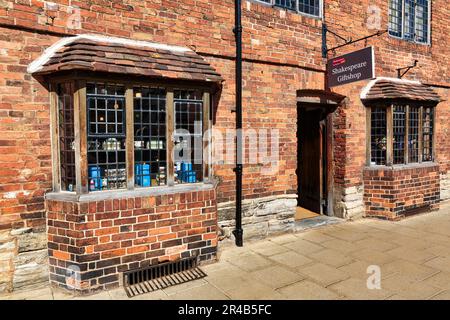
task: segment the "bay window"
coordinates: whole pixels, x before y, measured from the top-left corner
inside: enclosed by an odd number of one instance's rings
[[[54,115],[57,124],[54,129],[55,136],[53,141],[58,151],[55,155],[56,159],[55,191],[70,191],[82,193],[121,189],[128,190],[192,183],[207,182],[209,170],[203,160],[205,143],[203,139],[204,133],[210,126],[210,89],[206,87],[187,85],[166,85],[159,83],[138,83],[96,79],[94,80],[77,79],[65,82],[52,82],[52,108],[56,108]]]
[[[370,132],[368,147],[368,165],[398,165],[434,161],[433,154],[434,145],[433,141],[434,119],[434,107],[413,103],[407,104],[398,103],[390,105],[373,106],[368,108],[368,132]]]

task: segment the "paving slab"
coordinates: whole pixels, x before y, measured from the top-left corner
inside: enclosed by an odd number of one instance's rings
[[[350,277],[349,275],[342,271],[336,268],[320,263],[317,263],[297,269],[301,274],[313,281],[325,287],[337,282],[341,281]]]
[[[339,298],[338,294],[313,282],[305,280],[280,289],[277,291],[282,295],[288,300],[335,300]]]
[[[192,288],[191,289],[182,291],[169,296],[168,299],[175,300],[229,300],[228,296],[218,289],[210,284],[204,284],[204,285]]]
[[[305,277],[288,269],[281,266],[274,266],[267,268],[252,272],[251,276],[264,284],[269,286],[274,289],[277,289],[294,283],[303,280]]]
[[[310,264],[314,261],[303,255],[296,252],[290,251],[273,256],[269,258],[279,264],[294,268],[305,265]]]
[[[330,249],[325,249],[318,252],[313,253],[308,255],[311,259],[327,264],[331,266],[338,267],[354,262],[354,258],[336,250]]]
[[[385,299],[389,297],[394,294],[394,293],[384,289],[369,289],[367,286],[367,281],[363,279],[350,278],[337,283],[327,287],[348,299],[357,300],[374,300]]]

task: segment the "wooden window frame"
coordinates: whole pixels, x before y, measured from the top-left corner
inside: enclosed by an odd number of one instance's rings
[[[435,160],[435,152],[436,148],[435,141],[435,133],[436,105],[428,105],[415,102],[398,102],[400,103],[377,104],[366,107],[366,165],[372,167],[400,166],[433,163]],[[373,107],[382,107],[386,108],[386,139],[387,143],[386,148],[386,165],[372,164],[371,143],[371,112]],[[393,157],[393,112],[395,104],[405,106],[406,111],[405,128],[405,134],[404,163],[398,164],[394,164]],[[419,123],[418,134],[419,138],[418,145],[418,162],[409,162],[409,151],[408,136],[410,124],[409,121],[409,116],[410,106],[419,106]],[[423,153],[423,111],[424,107],[430,107],[434,109],[432,120],[433,125],[432,126],[432,161],[423,161],[422,157]]]
[[[212,141],[205,141],[205,133],[212,128],[212,109],[213,87],[207,84],[199,83],[188,83],[180,81],[149,81],[138,79],[134,81],[124,80],[120,77],[86,76],[76,74],[53,77],[49,83],[50,95],[51,140],[52,150],[53,192],[65,192],[73,194],[89,194],[88,173],[87,146],[87,128],[86,83],[91,82],[115,82],[125,85],[126,155],[127,189],[117,189],[92,191],[96,193],[129,191],[146,189],[152,190],[174,186],[174,147],[173,134],[175,125],[174,116],[174,89],[186,90],[195,89],[202,92],[203,110],[203,152],[208,151],[207,158],[203,157],[203,172],[202,181],[188,184],[195,185],[211,183],[212,172],[211,157],[211,148],[206,148]],[[133,86],[162,87],[166,89],[166,163],[166,185],[162,186],[142,187],[135,187],[134,170],[134,101]],[[61,180],[59,150],[58,113],[58,106],[57,85],[62,82],[73,82],[75,89],[73,100],[74,116],[75,148],[76,187],[72,192],[61,190]]]

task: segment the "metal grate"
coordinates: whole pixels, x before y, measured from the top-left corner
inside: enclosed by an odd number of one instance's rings
[[[205,277],[207,275],[197,266],[198,262],[197,257],[193,257],[172,262],[166,262],[151,266],[145,268],[124,273],[124,287],[127,294],[130,298],[138,295],[151,292],[169,287],[175,285],[184,283]]]

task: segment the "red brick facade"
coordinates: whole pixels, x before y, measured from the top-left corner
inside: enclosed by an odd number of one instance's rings
[[[117,286],[121,280],[120,273],[160,262],[177,260],[181,258],[196,257],[201,261],[215,259],[217,244],[217,214],[215,189],[202,191],[185,192],[159,196],[122,198],[83,202],[54,200],[46,200],[47,211],[49,262],[50,279],[52,283],[66,288],[71,285],[81,292]],[[75,284],[67,283],[68,275],[75,271],[74,279],[79,281]]]
[[[87,255],[89,250],[108,248],[125,251],[121,258],[90,279],[93,286],[101,286],[100,279],[110,277],[107,283],[117,283],[116,274],[132,262],[124,262],[128,250],[138,246],[138,239],[117,241],[111,238],[104,244],[89,245],[73,245],[74,253],[66,243],[57,244],[53,239],[76,242],[81,233],[74,227],[87,226],[86,232],[95,234],[95,226],[88,226],[91,221],[70,221],[69,218],[92,217],[103,228],[115,227],[123,213],[133,216],[140,208],[114,210],[103,213],[82,212],[82,204],[75,204],[77,214],[58,213],[60,207],[49,200],[48,215],[45,206],[45,194],[52,190],[52,173],[49,94],[47,90],[26,71],[29,64],[43,54],[44,50],[63,37],[81,33],[92,33],[189,47],[206,59],[225,80],[222,89],[215,97],[216,110],[213,124],[214,130],[234,129],[234,58],[235,50],[233,29],[234,7],[232,0],[167,0],[157,1],[128,0],[54,1],[57,6],[38,0],[0,0],[0,232],[9,233],[11,229],[26,228],[37,230],[45,226],[49,217],[49,247],[52,265],[62,264]],[[412,69],[405,77],[431,86],[442,98],[436,109],[436,157],[434,166],[378,171],[366,168],[366,108],[361,101],[360,94],[369,81],[345,85],[332,90],[347,97],[332,115],[332,177],[333,183],[331,205],[336,216],[349,217],[381,213],[371,207],[383,205],[383,216],[390,216],[401,208],[409,208],[416,201],[437,205],[439,191],[441,200],[450,199],[450,154],[449,54],[448,37],[450,33],[449,4],[448,0],[437,0],[432,2],[431,45],[415,44],[384,34],[335,51],[339,55],[367,46],[375,46],[376,76],[396,77],[396,69],[410,65],[415,58],[419,61],[419,67]],[[244,165],[243,194],[249,206],[260,207],[259,199],[288,199],[297,193],[297,91],[305,89],[325,89],[324,75],[326,59],[322,58],[322,20],[249,0],[243,2],[243,126],[254,130],[276,128],[280,134],[278,172],[272,175],[262,174],[263,167],[260,163]],[[365,36],[377,31],[370,23],[372,16],[371,5],[379,8],[381,29],[387,29],[388,0],[363,0],[355,3],[347,0],[324,1],[324,16],[329,28],[345,38]],[[219,226],[232,227],[232,217],[227,210],[232,211],[235,191],[233,165],[218,163],[213,168],[218,183],[210,204],[202,203],[206,207],[214,207],[217,200]],[[393,198],[377,197],[380,175],[388,176],[385,190],[411,184],[408,190],[396,190]],[[15,268],[0,274],[0,290],[13,290],[12,280]],[[274,211],[270,218],[249,219],[243,233],[249,235],[253,223],[260,220],[266,225],[278,220]],[[338,38],[328,35],[329,47],[343,42]],[[215,239],[203,239],[211,243],[201,247],[212,248],[216,246]],[[149,207],[142,217],[150,218],[155,207]],[[58,282],[58,271],[52,269],[52,280]],[[90,252],[99,256],[94,262],[101,263],[103,253]],[[172,215],[170,204],[162,214]],[[291,207],[282,213],[292,218]],[[145,223],[136,216],[135,226]],[[212,237],[214,230],[212,224],[207,234]],[[213,213],[208,213],[208,221],[214,221]],[[133,243],[127,250],[121,244]],[[421,191],[429,187],[430,196]],[[146,257],[143,263],[150,263],[152,258]],[[160,256],[172,256],[167,251]]]
[[[366,208],[366,214],[368,215],[390,219],[395,219],[412,210],[429,209],[433,209],[437,208],[440,198],[439,175],[438,166],[434,165],[405,168],[388,168],[384,169],[374,168],[366,168],[364,171],[364,200]]]

